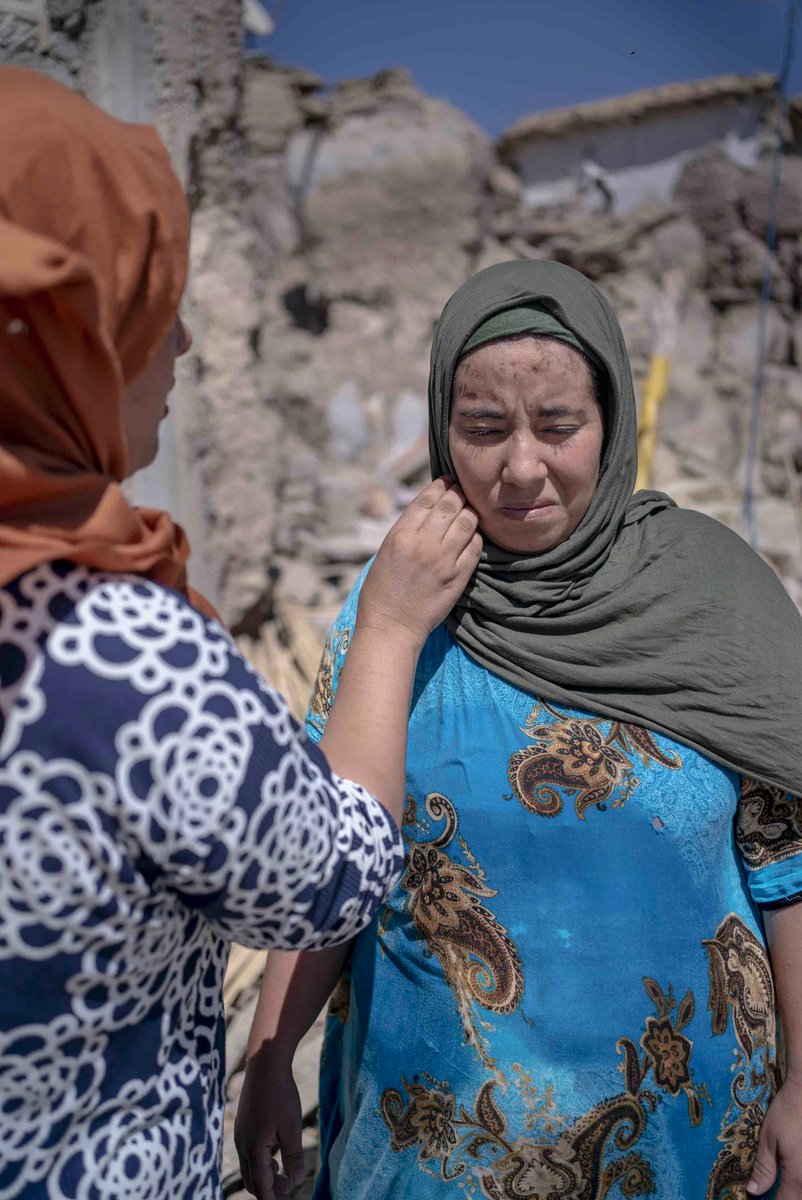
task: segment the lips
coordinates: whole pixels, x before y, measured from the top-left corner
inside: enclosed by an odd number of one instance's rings
[[[508,519],[520,521],[537,519],[541,516],[546,514],[557,507],[556,502],[544,501],[527,506],[516,506],[502,507],[498,510]]]

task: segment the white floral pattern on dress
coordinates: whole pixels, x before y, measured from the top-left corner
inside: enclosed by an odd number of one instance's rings
[[[138,577],[114,576],[62,563],[37,568],[0,592],[0,1001],[0,1200],[217,1200],[224,1097],[221,992],[230,938],[265,947],[323,947],[351,937],[370,921],[402,864],[399,833],[380,804],[360,787],[334,776],[280,699],[241,658],[226,632],[194,611],[180,595]]]

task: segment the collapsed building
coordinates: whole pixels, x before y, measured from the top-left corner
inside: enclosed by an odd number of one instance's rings
[[[747,423],[753,388],[770,190],[770,150],[776,129],[776,81],[769,76],[702,81],[527,118],[494,144],[459,111],[419,93],[403,70],[341,85],[327,93],[310,74],[252,59],[247,66],[244,121],[254,175],[255,223],[272,261],[262,295],[259,341],[266,404],[284,423],[287,450],[275,481],[280,496],[272,564],[276,592],[331,608],[426,470],[426,380],[431,330],[445,298],[471,273],[493,262],[516,257],[550,257],[568,263],[597,281],[614,305],[624,328],[637,384],[643,386],[653,355],[663,348],[666,320],[675,322],[669,387],[660,414],[650,483],[740,529]],[[802,230],[802,159],[798,155],[798,110],[793,105],[783,175],[763,393],[757,509],[761,549],[799,598],[799,474],[802,432],[800,235]],[[630,132],[633,150],[620,172],[604,148],[624,145]],[[565,170],[534,177],[535,162],[545,152]],[[591,188],[584,169],[591,157],[598,170]],[[601,180],[614,200],[599,204]]]

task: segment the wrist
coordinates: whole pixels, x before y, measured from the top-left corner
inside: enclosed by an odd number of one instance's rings
[[[369,606],[363,607],[359,604],[354,636],[366,641],[375,639],[384,651],[394,651],[413,655],[417,659],[428,637],[428,631],[422,630]]]
[[[297,1048],[298,1040],[283,1038],[266,1038],[259,1043],[249,1043],[246,1053],[246,1068],[256,1071],[268,1068],[273,1069],[291,1068]]]

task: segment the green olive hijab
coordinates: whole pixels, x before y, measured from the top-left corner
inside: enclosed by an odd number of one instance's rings
[[[637,468],[637,419],[631,369],[621,329],[606,299],[594,284],[571,268],[549,261],[512,261],[489,267],[465,283],[448,301],[434,333],[429,390],[432,475],[455,474],[447,443],[453,375],[467,342],[490,317],[505,310],[535,304],[548,310],[605,369],[609,382],[605,407],[606,442],[598,485],[586,515],[568,539],[549,550],[528,555],[503,550],[486,540],[479,567],[448,621],[456,641],[478,663],[515,686],[550,701],[649,727],[692,747],[725,766],[802,796],[802,619],[774,573],[737,535],[704,514],[678,508],[670,498],[653,490],[633,494]]]

